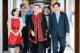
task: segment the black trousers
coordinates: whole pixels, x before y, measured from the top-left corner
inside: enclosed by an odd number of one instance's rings
[[[43,43],[44,42],[40,42],[37,44],[31,43],[30,52],[33,53],[46,53],[46,49]]]
[[[61,37],[60,38],[59,33],[57,33],[55,37],[52,37],[52,41],[53,49],[53,53],[64,53],[64,52],[66,45],[66,35]],[[58,41],[60,44],[60,50],[58,52]]]
[[[22,31],[23,43],[21,47],[21,51],[23,52],[20,53],[27,53],[29,43],[28,45],[28,33],[26,25],[25,27],[23,27]]]

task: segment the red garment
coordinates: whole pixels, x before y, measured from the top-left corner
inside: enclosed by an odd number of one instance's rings
[[[11,32],[10,31],[10,35],[8,39],[8,43],[9,45],[13,45],[22,44],[22,35],[21,37],[20,33],[16,36]],[[12,17],[11,22],[11,27],[12,29],[15,33],[18,32],[20,26],[20,22],[19,18],[17,19],[13,19]]]
[[[32,15],[32,21],[34,25],[34,31],[36,39],[34,40],[33,40],[30,38],[28,39],[35,43],[47,40],[47,38],[43,38],[43,33],[41,24],[42,20],[42,18],[41,14],[38,14],[37,16],[33,14]]]

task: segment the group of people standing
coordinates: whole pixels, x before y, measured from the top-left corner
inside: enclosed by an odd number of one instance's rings
[[[20,7],[21,11],[20,11],[16,8],[13,9],[11,13],[13,17],[8,19],[8,23],[7,21],[9,33],[8,39],[8,43],[9,49],[11,53],[21,53],[19,52],[24,53],[28,53],[26,52],[35,53],[46,53],[46,48],[52,48],[51,47],[51,40],[52,38],[53,53],[64,53],[64,52],[66,45],[66,35],[69,35],[69,24],[68,19],[66,13],[60,11],[60,3],[56,2],[52,5],[52,12],[50,12],[50,6],[44,7],[43,10],[41,9],[40,5],[36,4],[33,6],[33,13],[30,14],[30,12],[29,14],[27,10],[26,12],[26,4],[24,4],[24,3],[20,5]],[[58,52],[58,49],[58,41],[60,45],[60,48]],[[51,49],[49,49],[48,53],[51,53],[50,50]]]

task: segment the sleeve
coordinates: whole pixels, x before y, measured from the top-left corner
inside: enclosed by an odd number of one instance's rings
[[[52,25],[51,14],[49,16],[49,33],[51,34]]]
[[[66,33],[69,33],[70,32],[69,23],[67,15],[65,13],[65,24],[64,22],[65,25]]]

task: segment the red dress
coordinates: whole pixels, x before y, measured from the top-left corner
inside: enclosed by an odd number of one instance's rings
[[[22,37],[20,33],[16,36],[17,35],[15,35],[11,32],[10,31],[10,35],[8,39],[8,44],[11,46],[15,45],[19,45],[22,44]],[[18,32],[18,31],[20,27],[20,22],[19,18],[17,19],[13,19],[12,17],[11,22],[11,27],[12,29],[15,33]]]

